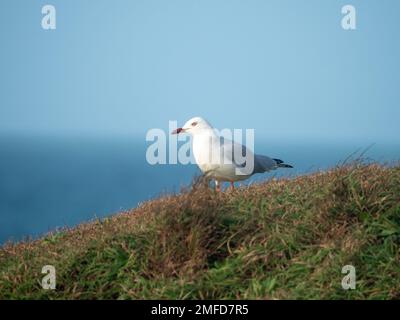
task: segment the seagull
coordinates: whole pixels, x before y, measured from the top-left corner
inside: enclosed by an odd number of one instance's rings
[[[294,168],[280,159],[276,159],[261,155],[255,154],[245,146],[220,136],[214,128],[204,119],[200,117],[194,117],[186,122],[183,127],[175,129],[171,134],[181,134],[186,133],[192,135],[192,150],[195,161],[202,172],[207,179],[214,179],[215,183],[215,190],[220,191],[221,182],[230,182],[232,190],[234,187],[234,182],[245,180],[255,174],[267,172],[279,168]]]

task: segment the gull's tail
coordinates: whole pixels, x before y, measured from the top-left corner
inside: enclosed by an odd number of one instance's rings
[[[285,164],[283,160],[279,159],[273,159],[277,164],[278,167],[285,168],[292,168],[294,167],[288,164]]]

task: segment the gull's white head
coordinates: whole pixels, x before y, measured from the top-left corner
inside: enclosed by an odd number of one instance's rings
[[[173,131],[172,134],[187,133],[192,134],[192,135],[197,133],[203,130],[212,130],[212,126],[204,119],[200,117],[194,117],[187,121],[184,125],[184,126]]]

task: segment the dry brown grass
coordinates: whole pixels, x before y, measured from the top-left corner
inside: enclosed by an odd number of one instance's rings
[[[400,168],[374,164],[366,165],[358,163],[292,179],[271,180],[264,183],[218,193],[198,183],[180,193],[144,203],[138,208],[107,218],[49,235],[36,241],[5,245],[0,250],[0,297],[7,298],[244,298],[399,298],[400,286]],[[41,267],[47,264],[56,265],[58,284],[55,292],[46,291],[40,288]],[[358,290],[346,291],[341,288],[341,267],[346,264],[356,265],[358,278]]]

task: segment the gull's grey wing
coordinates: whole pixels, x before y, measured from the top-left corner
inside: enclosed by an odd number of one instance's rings
[[[245,159],[246,155],[249,155],[249,159],[254,159],[254,168],[251,174],[268,172],[269,171],[274,170],[280,167],[291,168],[292,166],[283,163],[283,161],[279,159],[274,159],[264,155],[253,154],[253,152],[245,146],[234,142],[230,140],[222,138],[221,136],[220,141],[221,149],[223,153],[224,158],[229,160],[233,162],[237,167],[246,168],[246,163]],[[237,156],[240,152],[241,151],[240,159],[237,158]]]
[[[224,139],[223,137],[220,137],[220,141],[221,149],[222,150],[224,159],[233,163],[238,167],[245,167],[246,165],[245,157],[248,155],[249,157],[253,157],[254,156],[251,150],[249,149],[245,146],[228,139]]]

